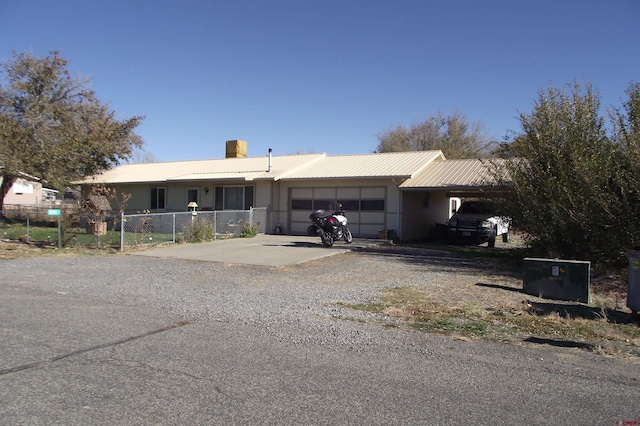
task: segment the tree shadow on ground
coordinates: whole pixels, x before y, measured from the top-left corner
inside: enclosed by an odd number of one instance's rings
[[[509,249],[491,249],[486,247],[472,246],[455,246],[433,243],[423,244],[402,244],[367,246],[354,249],[359,253],[370,254],[380,257],[384,257],[404,262],[408,264],[429,267],[434,269],[455,270],[471,273],[477,273],[517,277],[522,275],[522,259],[526,256],[526,252],[519,248]]]
[[[565,302],[559,301],[539,302],[527,300],[530,313],[537,316],[543,316],[555,313],[562,318],[573,319],[577,318],[591,320],[596,320],[605,319],[608,323],[621,324],[631,324],[637,322],[637,318],[630,313],[624,312],[620,310],[586,305],[578,302]],[[522,288],[511,287],[502,285],[482,283],[475,283],[476,286],[484,287],[526,294]]]
[[[551,314],[556,314],[560,317],[570,319],[605,320],[609,323],[616,324],[635,324],[637,321],[632,314],[615,309],[611,309],[599,307],[590,306],[578,303],[533,302],[528,300],[530,306],[529,313],[539,316],[543,316]]]
[[[521,293],[525,294],[523,289],[521,288],[512,287],[501,285],[495,284],[479,283],[474,284],[477,286],[491,288]]]
[[[525,342],[537,344],[543,344],[552,346],[556,347],[567,348],[576,348],[581,349],[592,350],[596,347],[592,344],[581,342],[577,342],[568,340],[564,340],[544,338],[535,337],[531,336],[523,340]]]

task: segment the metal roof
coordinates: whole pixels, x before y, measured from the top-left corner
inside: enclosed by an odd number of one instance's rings
[[[333,156],[323,157],[312,163],[283,175],[279,179],[326,179],[349,178],[372,178],[376,177],[389,178],[409,178],[415,175],[430,164],[438,160],[445,160],[441,151],[413,151],[411,152],[399,152]]]
[[[402,189],[429,189],[446,188],[453,189],[476,188],[484,186],[492,179],[486,165],[486,160],[446,160],[441,151],[412,151],[410,152],[397,152],[331,156],[323,153],[315,154],[272,156],[270,161],[269,156],[155,163],[133,164],[123,165],[76,183],[103,183],[107,184],[150,183],[225,180],[245,181],[262,180],[342,179],[397,178],[404,181],[398,187]],[[271,168],[268,172],[270,162]]]
[[[168,178],[167,181],[175,182],[182,181],[199,181],[222,180],[244,180],[249,181],[264,175],[267,172],[261,171],[259,172],[232,172],[194,173]]]
[[[401,189],[438,188],[456,188],[460,189],[469,188],[477,188],[494,182],[488,167],[488,161],[497,161],[495,160],[463,159],[459,160],[434,161],[430,166],[414,177],[404,182],[400,186]]]
[[[380,153],[353,155],[329,156],[325,153],[271,157],[271,171],[267,171],[269,164],[269,157],[227,158],[223,159],[135,164],[123,165],[90,178],[84,180],[78,183],[103,183],[107,184],[130,183],[155,183],[175,181],[220,180],[247,180],[316,179],[386,177],[391,178],[410,178],[434,161],[445,159],[440,151],[414,151],[410,152]]]
[[[326,156],[326,154],[303,154],[305,155],[275,156],[271,157],[271,171],[267,171],[269,167],[269,156],[257,157],[233,158],[187,161],[133,164],[126,164],[85,179],[76,183],[99,183],[112,184],[135,183],[156,183],[172,181],[223,179],[242,179],[246,180],[261,179],[278,179],[280,175],[295,170],[316,160]]]

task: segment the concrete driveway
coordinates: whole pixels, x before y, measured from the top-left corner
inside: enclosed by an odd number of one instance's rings
[[[307,236],[271,235],[262,234],[252,238],[236,238],[196,244],[181,244],[147,250],[133,253],[135,255],[165,258],[173,258],[234,264],[244,264],[270,266],[278,267],[306,262],[381,243],[381,240],[356,239],[350,244],[340,241],[336,242],[332,248],[323,247],[320,238]]]

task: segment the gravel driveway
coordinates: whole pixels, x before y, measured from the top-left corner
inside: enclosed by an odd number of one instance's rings
[[[346,344],[367,344],[369,340],[361,331],[353,334],[349,322],[335,322],[336,318],[356,319],[360,316],[371,316],[338,305],[342,303],[357,303],[370,301],[380,289],[399,286],[414,286],[427,289],[442,299],[455,299],[469,291],[469,297],[493,300],[498,296],[520,301],[521,297],[499,289],[505,287],[521,288],[521,282],[516,278],[506,277],[491,266],[469,260],[464,261],[433,250],[430,255],[399,252],[395,250],[376,252],[345,252],[299,264],[282,267],[271,267],[124,255],[110,256],[88,256],[69,258],[45,257],[5,261],[0,268],[5,282],[21,282],[42,290],[95,298],[106,301],[166,310],[192,321],[213,320],[254,326],[265,333],[280,335],[289,339],[327,339]],[[477,282],[495,284],[497,288],[480,291],[474,286]],[[292,330],[282,331],[291,325]]]

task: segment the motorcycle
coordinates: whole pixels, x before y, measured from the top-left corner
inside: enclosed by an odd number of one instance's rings
[[[336,240],[342,239],[348,244],[353,241],[352,233],[347,226],[347,219],[341,205],[340,204],[339,210],[332,213],[326,211],[322,209],[312,212],[309,217],[312,223],[307,229],[307,233],[312,236],[320,236],[324,247],[332,247]]]

